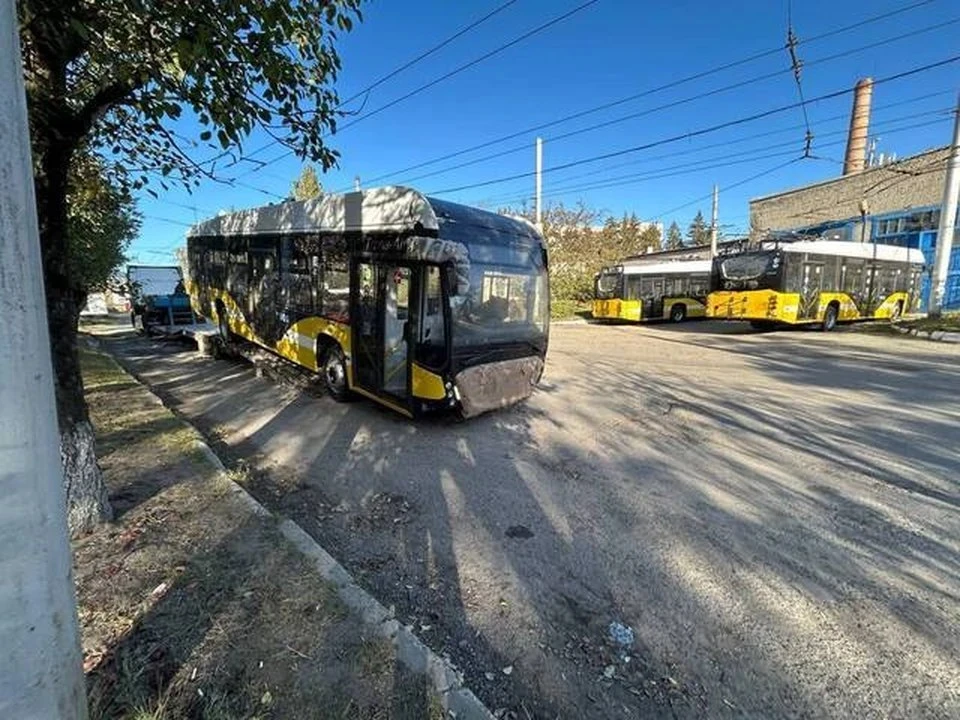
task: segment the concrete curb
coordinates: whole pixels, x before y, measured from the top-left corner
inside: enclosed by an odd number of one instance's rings
[[[918,330],[914,328],[904,328],[894,325],[894,329],[898,332],[905,335],[909,335],[923,339],[949,343],[960,344],[960,332],[952,332],[936,330],[930,331]]]
[[[355,582],[352,576],[304,530],[295,522],[271,512],[231,478],[225,466],[207,442],[202,433],[178,412],[164,403],[149,386],[111,354],[110,356],[154,398],[158,404],[164,407],[189,429],[199,450],[227,483],[233,493],[259,517],[277,519],[280,532],[299,552],[312,562],[320,576],[335,587],[341,601],[394,646],[398,660],[412,672],[427,676],[439,697],[441,705],[451,718],[470,720],[494,720],[494,716],[464,684],[463,676],[451,662],[439,656],[417,638],[410,627],[401,625],[393,616],[392,611],[387,609]],[[99,349],[104,350],[97,337],[88,335]]]

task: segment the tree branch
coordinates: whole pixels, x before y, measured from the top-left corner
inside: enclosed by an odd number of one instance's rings
[[[116,81],[100,88],[83,106],[76,114],[76,133],[81,137],[88,133],[99,118],[113,107],[128,98],[143,83],[135,83],[127,81]]]

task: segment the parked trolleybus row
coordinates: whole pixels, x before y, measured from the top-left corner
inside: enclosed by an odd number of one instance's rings
[[[840,322],[867,319],[894,319],[916,307],[924,261],[921,250],[889,245],[835,240],[780,238],[726,248],[712,260],[659,261],[654,258],[636,258],[602,270],[596,277],[592,315],[600,320],[639,321],[668,319],[676,322],[699,317],[747,321],[761,329],[779,325],[816,324],[829,331]]]
[[[225,342],[238,337],[260,345],[320,375],[331,396],[341,400],[356,392],[407,415],[452,407],[467,417],[527,398],[543,372],[549,332],[549,286],[546,242],[530,222],[430,198],[407,188],[389,187],[301,202],[289,202],[222,215],[197,224],[188,232],[185,284],[194,311],[210,319]],[[669,260],[647,257],[627,260],[596,275],[593,311],[596,318],[632,321],[709,317],[750,321],[757,325],[817,323],[829,330],[842,321],[866,318],[894,318],[914,307],[924,262],[919,250],[830,240],[772,240],[726,250],[713,260]]]

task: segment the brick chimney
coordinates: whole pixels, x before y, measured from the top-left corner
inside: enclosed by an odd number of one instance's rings
[[[856,83],[843,172],[843,176],[860,172],[866,167],[867,142],[870,116],[873,82],[871,78],[863,78]]]

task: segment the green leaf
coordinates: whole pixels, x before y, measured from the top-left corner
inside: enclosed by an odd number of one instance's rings
[[[206,131],[201,132],[199,136],[200,140],[203,141],[209,141],[212,136],[212,132],[208,130],[204,130]]]

